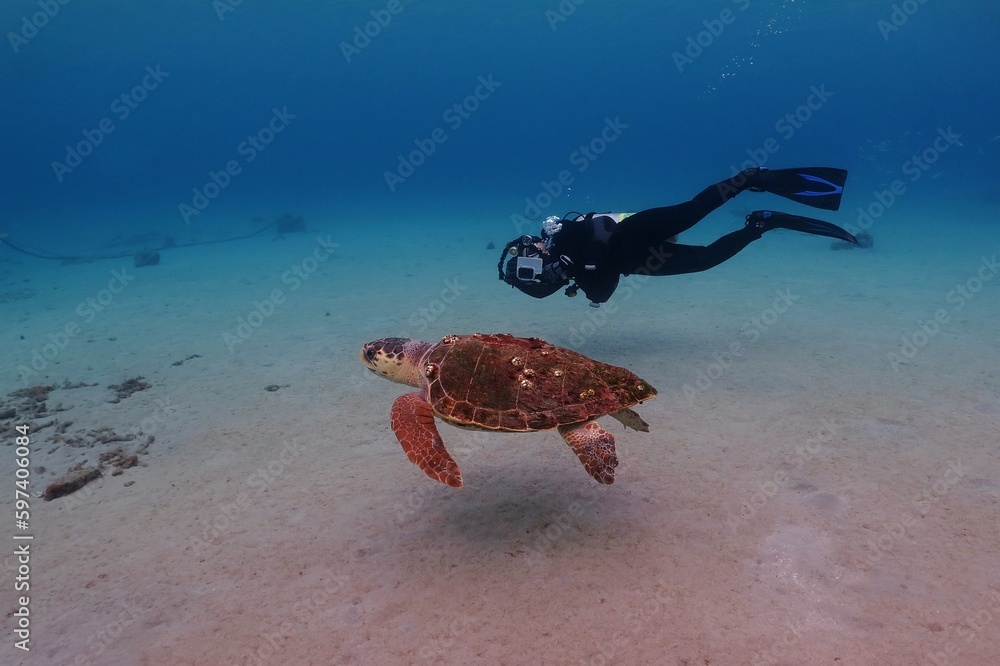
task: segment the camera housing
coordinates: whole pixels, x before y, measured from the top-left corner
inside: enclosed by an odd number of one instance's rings
[[[518,279],[524,281],[532,281],[540,277],[543,271],[543,262],[541,257],[518,257],[516,261],[516,267],[515,274]]]

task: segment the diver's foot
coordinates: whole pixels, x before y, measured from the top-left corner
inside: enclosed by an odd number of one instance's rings
[[[770,170],[762,167],[743,170],[738,178],[744,182],[744,189],[756,192],[768,192],[816,208],[831,210],[839,209],[848,174],[846,170],[829,167],[808,167]]]
[[[745,183],[746,190],[753,192],[765,192],[766,176],[762,175],[768,171],[766,167],[751,167],[740,172],[739,176]]]
[[[858,246],[858,240],[850,233],[838,226],[824,221],[775,211],[757,210],[747,215],[745,224],[746,228],[755,231],[759,234],[778,228],[783,228],[810,234],[835,238]]]

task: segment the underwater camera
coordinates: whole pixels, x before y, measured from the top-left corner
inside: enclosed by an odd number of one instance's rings
[[[541,257],[518,257],[516,261],[516,278],[523,281],[530,281],[536,279],[542,274],[543,265]]]
[[[543,274],[543,262],[540,251],[536,244],[542,242],[541,238],[525,235],[506,244],[498,264],[498,271],[500,279],[509,284],[513,284],[517,281],[528,282],[537,280]]]

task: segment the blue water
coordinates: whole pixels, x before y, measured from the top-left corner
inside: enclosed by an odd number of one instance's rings
[[[31,426],[32,588],[33,654],[0,657],[0,663],[297,664],[1000,663],[997,634],[1000,368],[1000,228],[998,3],[965,0],[449,1],[435,0],[4,0],[0,5],[0,236],[0,325],[0,451],[14,451],[14,424]],[[440,337],[478,331],[532,335],[636,372],[661,393],[638,409],[651,432],[615,430],[621,464],[615,486],[597,486],[555,433],[474,433],[438,424],[467,482],[460,491],[433,482],[407,460],[391,430],[390,406],[407,388],[381,380],[357,362],[361,343],[385,336]],[[751,208],[773,207],[873,233],[874,249],[831,252],[831,240],[778,229],[711,271],[665,278],[632,275],[600,310],[581,297],[533,300],[496,280],[502,243],[568,211],[629,211],[679,202],[752,165],[842,167],[851,172],[840,211],[817,211],[767,193],[741,195],[684,235],[684,243],[709,242],[740,226]],[[79,465],[103,467],[105,476],[70,497],[42,503],[39,491]],[[286,214],[303,217],[310,232],[190,246],[250,234]],[[157,267],[133,267],[132,251],[176,239]],[[0,582],[7,590],[24,565],[10,549],[0,556]],[[22,479],[21,452],[0,456],[0,479]],[[145,376],[149,388],[120,401],[109,387]],[[71,265],[18,253],[19,249],[95,259]],[[127,453],[139,464],[111,469]]]
[[[2,229],[13,238],[46,238],[58,250],[60,232],[86,227],[99,239],[106,224],[118,229],[124,216],[140,231],[224,233],[235,218],[318,212],[347,231],[362,228],[368,220],[411,222],[421,235],[435,218],[460,220],[502,238],[512,236],[511,216],[532,212],[532,199],[545,215],[575,209],[636,209],[684,199],[749,160],[774,166],[828,164],[851,169],[851,187],[837,222],[849,224],[877,190],[903,177],[909,202],[955,200],[997,203],[995,162],[999,148],[996,36],[1000,7],[976,2],[839,3],[739,0],[720,2],[510,2],[500,6],[425,1],[240,3],[204,0],[155,3],[18,2],[0,8],[5,53],[1,70],[4,174],[0,182]],[[910,157],[932,147],[936,133],[949,130],[962,137],[925,168],[903,172]],[[207,184],[213,197],[197,215],[183,213]],[[619,127],[609,144],[598,140],[609,121]],[[265,132],[276,111],[282,114],[278,134]],[[262,131],[260,149],[243,142]],[[569,189],[553,186],[565,170]],[[575,152],[593,142],[600,154]],[[214,191],[211,174],[227,186]],[[400,168],[400,156],[417,168]]]

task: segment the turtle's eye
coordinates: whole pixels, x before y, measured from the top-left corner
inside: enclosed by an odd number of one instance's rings
[[[368,361],[373,361],[376,355],[376,350],[370,347],[365,350],[365,356]]]

